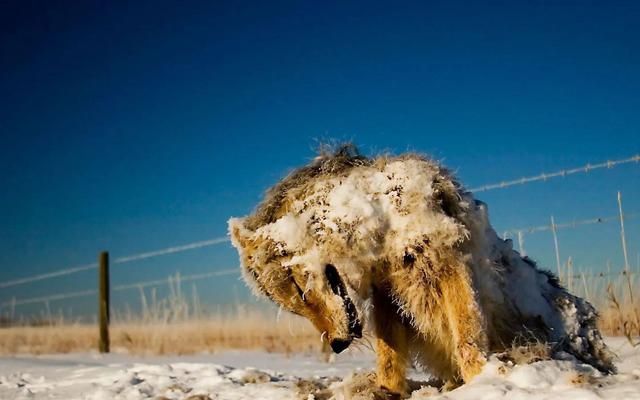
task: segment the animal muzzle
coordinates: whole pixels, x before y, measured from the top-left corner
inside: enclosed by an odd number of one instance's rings
[[[337,270],[333,265],[327,264],[325,267],[325,274],[329,285],[333,293],[341,297],[343,301],[344,309],[347,318],[349,337],[345,339],[341,338],[333,339],[330,344],[335,353],[339,353],[348,347],[354,338],[362,338],[362,325],[358,317],[358,314],[355,306],[348,294],[346,287]]]

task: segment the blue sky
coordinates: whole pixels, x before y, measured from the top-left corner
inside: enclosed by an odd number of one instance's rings
[[[151,2],[118,4],[111,2],[7,2],[0,6],[0,134],[0,185],[0,281],[92,262],[100,250],[108,249],[114,257],[225,235],[228,217],[248,214],[266,189],[290,170],[312,159],[318,140],[354,140],[365,154],[413,150],[433,155],[453,169],[468,187],[640,153],[640,2],[422,2],[398,4],[365,2]],[[640,167],[629,163],[618,168],[481,194],[498,230],[544,224],[552,213],[559,222],[616,214],[615,191],[622,190],[627,212],[640,211]],[[228,244],[112,268],[115,284],[165,277],[176,270],[189,274],[236,266],[238,258]],[[616,224],[560,231],[561,254],[585,268],[601,269],[608,258],[619,265],[622,256]],[[95,285],[95,271],[13,288],[0,289],[0,301],[86,289]],[[202,300],[215,304],[249,296],[235,276],[197,283]],[[527,253],[551,269],[554,264],[551,236],[539,232],[526,238]],[[626,231],[634,265],[639,248],[640,223],[629,219]],[[51,304],[79,314],[93,308],[93,298]],[[134,303],[138,297],[124,296],[116,301]],[[39,312],[39,307],[26,307],[24,312]]]

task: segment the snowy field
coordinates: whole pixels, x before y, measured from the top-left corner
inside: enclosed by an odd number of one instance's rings
[[[0,359],[0,399],[175,399],[205,400],[210,399],[364,399],[373,398],[372,389],[368,382],[374,361],[373,355],[364,351],[355,350],[336,357],[334,361],[326,363],[313,356],[293,356],[288,358],[279,354],[232,351],[215,354],[174,357],[144,357],[121,354],[83,354],[5,357]],[[620,358],[618,362],[619,373],[614,376],[603,376],[590,367],[569,361],[544,361],[522,366],[513,366],[493,359],[472,382],[450,392],[442,393],[428,384],[429,377],[414,371],[411,376],[419,389],[414,391],[411,398],[450,399],[613,399],[617,400],[640,399],[640,349],[634,349],[622,338],[609,338],[608,343]]]

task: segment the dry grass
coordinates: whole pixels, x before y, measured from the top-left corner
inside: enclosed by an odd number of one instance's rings
[[[168,299],[157,300],[154,291],[149,298],[141,291],[141,313],[137,315],[129,311],[114,313],[111,329],[111,345],[113,350],[139,354],[190,354],[204,352],[213,352],[223,349],[256,349],[271,352],[293,353],[308,352],[317,354],[324,350],[318,332],[304,319],[285,312],[278,320],[273,308],[236,306],[232,312],[226,314],[219,312],[211,314],[203,312],[196,292],[187,298],[180,292],[180,284],[176,281]],[[569,261],[563,274],[563,282],[570,291],[592,303],[600,312],[599,326],[604,335],[625,336],[635,346],[640,345],[640,320],[639,283],[634,279],[639,273],[594,275],[588,272],[575,273]],[[40,326],[17,326],[0,328],[0,355],[60,353],[91,351],[97,349],[98,331],[94,324],[70,324],[61,317],[40,321]],[[544,358],[543,347],[533,351],[516,347],[509,355],[513,358]]]
[[[241,318],[237,317],[224,317],[172,322],[122,322],[111,325],[111,350],[140,354],[189,354],[205,352],[213,352],[223,349],[258,349],[270,352],[297,353],[302,352],[319,352],[322,346],[318,332],[301,318],[290,315],[284,315],[279,322],[259,312],[249,312]],[[79,352],[96,350],[98,342],[98,331],[96,325],[74,324],[63,324],[47,326],[22,326],[0,329],[0,355],[9,355],[25,353],[36,354]]]
[[[97,349],[97,329],[95,326],[83,325],[65,325],[59,326],[44,326],[10,327],[0,329],[0,355],[10,355],[24,353],[36,354],[49,353],[63,353],[93,349]]]
[[[584,272],[573,274],[569,273],[566,278],[566,285],[571,292],[587,300],[596,307],[600,314],[599,327],[604,335],[615,336],[625,336],[635,346],[640,345],[640,304],[638,297],[640,293],[640,285],[637,279],[638,273],[632,271],[618,274],[605,273],[601,275]]]
[[[232,310],[209,312],[203,311],[195,286],[188,297],[182,291],[179,276],[169,279],[170,294],[166,298],[158,299],[154,289],[149,293],[140,290],[140,313],[133,313],[128,306],[123,310],[112,310],[112,323],[110,327],[111,350],[139,354],[174,354],[178,355],[217,351],[224,349],[257,349],[269,352],[291,353],[312,352],[318,353],[322,347],[319,333],[307,320],[286,312],[280,313],[271,305],[257,303],[251,306],[236,303]],[[98,348],[98,327],[93,324],[70,324],[61,316],[50,316],[41,321],[30,321],[29,325],[0,327],[0,355],[61,353],[91,351]]]
[[[623,334],[634,347],[640,346],[640,308],[630,295],[632,300],[622,303],[611,284],[607,289],[609,301],[611,305],[605,320],[609,321],[609,330],[614,330],[616,335]]]
[[[502,362],[510,361],[514,364],[520,365],[524,364],[528,364],[539,361],[550,359],[551,355],[551,350],[548,343],[541,342],[536,340],[524,345],[514,342],[511,347],[504,352],[498,355],[498,357]]]

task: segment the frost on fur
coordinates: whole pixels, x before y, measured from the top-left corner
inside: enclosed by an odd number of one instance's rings
[[[596,327],[596,312],[589,303],[568,293],[550,273],[537,268],[534,262],[514,251],[510,241],[500,239],[489,223],[486,205],[478,201],[457,182],[448,171],[432,160],[413,154],[391,157],[365,158],[351,145],[344,145],[332,153],[324,152],[311,163],[293,172],[268,191],[265,199],[251,216],[228,221],[233,244],[238,250],[245,279],[259,293],[265,295],[286,309],[309,318],[330,342],[335,351],[341,351],[360,335],[365,320],[373,325],[378,341],[378,384],[396,392],[405,390],[404,372],[408,358],[414,356],[431,372],[447,381],[468,381],[481,370],[489,353],[504,351],[515,343],[546,342],[554,354],[567,353],[605,372],[613,372],[612,356],[604,344]]]

